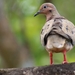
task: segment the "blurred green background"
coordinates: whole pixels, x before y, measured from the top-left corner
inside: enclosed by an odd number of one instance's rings
[[[44,15],[39,15],[36,17],[34,17],[34,15],[38,10],[41,4],[46,2],[50,2],[54,4],[61,15],[65,17],[69,20],[73,22],[75,25],[75,0],[0,0],[0,66],[1,68],[14,67],[21,67],[38,66],[49,65],[49,56],[47,52],[41,44],[40,39],[40,35],[41,29],[45,22],[46,22],[45,19]],[[61,64],[63,60],[63,54],[61,53],[54,53],[54,63],[57,64]],[[67,52],[67,56],[68,62],[74,62],[75,60],[75,49],[74,47],[72,51]]]

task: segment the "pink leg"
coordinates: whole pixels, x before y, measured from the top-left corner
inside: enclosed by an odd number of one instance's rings
[[[66,50],[63,50],[63,55],[64,57],[63,64],[68,63],[66,57]]]
[[[49,52],[50,62],[50,64],[53,64],[53,53],[51,52]]]

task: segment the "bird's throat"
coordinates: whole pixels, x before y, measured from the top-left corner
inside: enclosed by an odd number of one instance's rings
[[[56,11],[52,12],[54,13],[47,13],[46,16],[46,21],[48,21],[54,18],[59,17],[60,17],[60,14]]]
[[[52,19],[53,17],[54,16],[48,13],[46,16],[46,21],[48,21]]]

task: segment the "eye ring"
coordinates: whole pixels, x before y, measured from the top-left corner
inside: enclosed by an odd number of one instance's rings
[[[42,7],[45,8],[47,8],[47,6]]]

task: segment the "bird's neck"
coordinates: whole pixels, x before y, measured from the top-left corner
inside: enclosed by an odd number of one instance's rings
[[[56,11],[54,11],[53,14],[49,13],[46,15],[46,21],[48,21],[54,18],[59,17],[60,17],[60,14]]]

